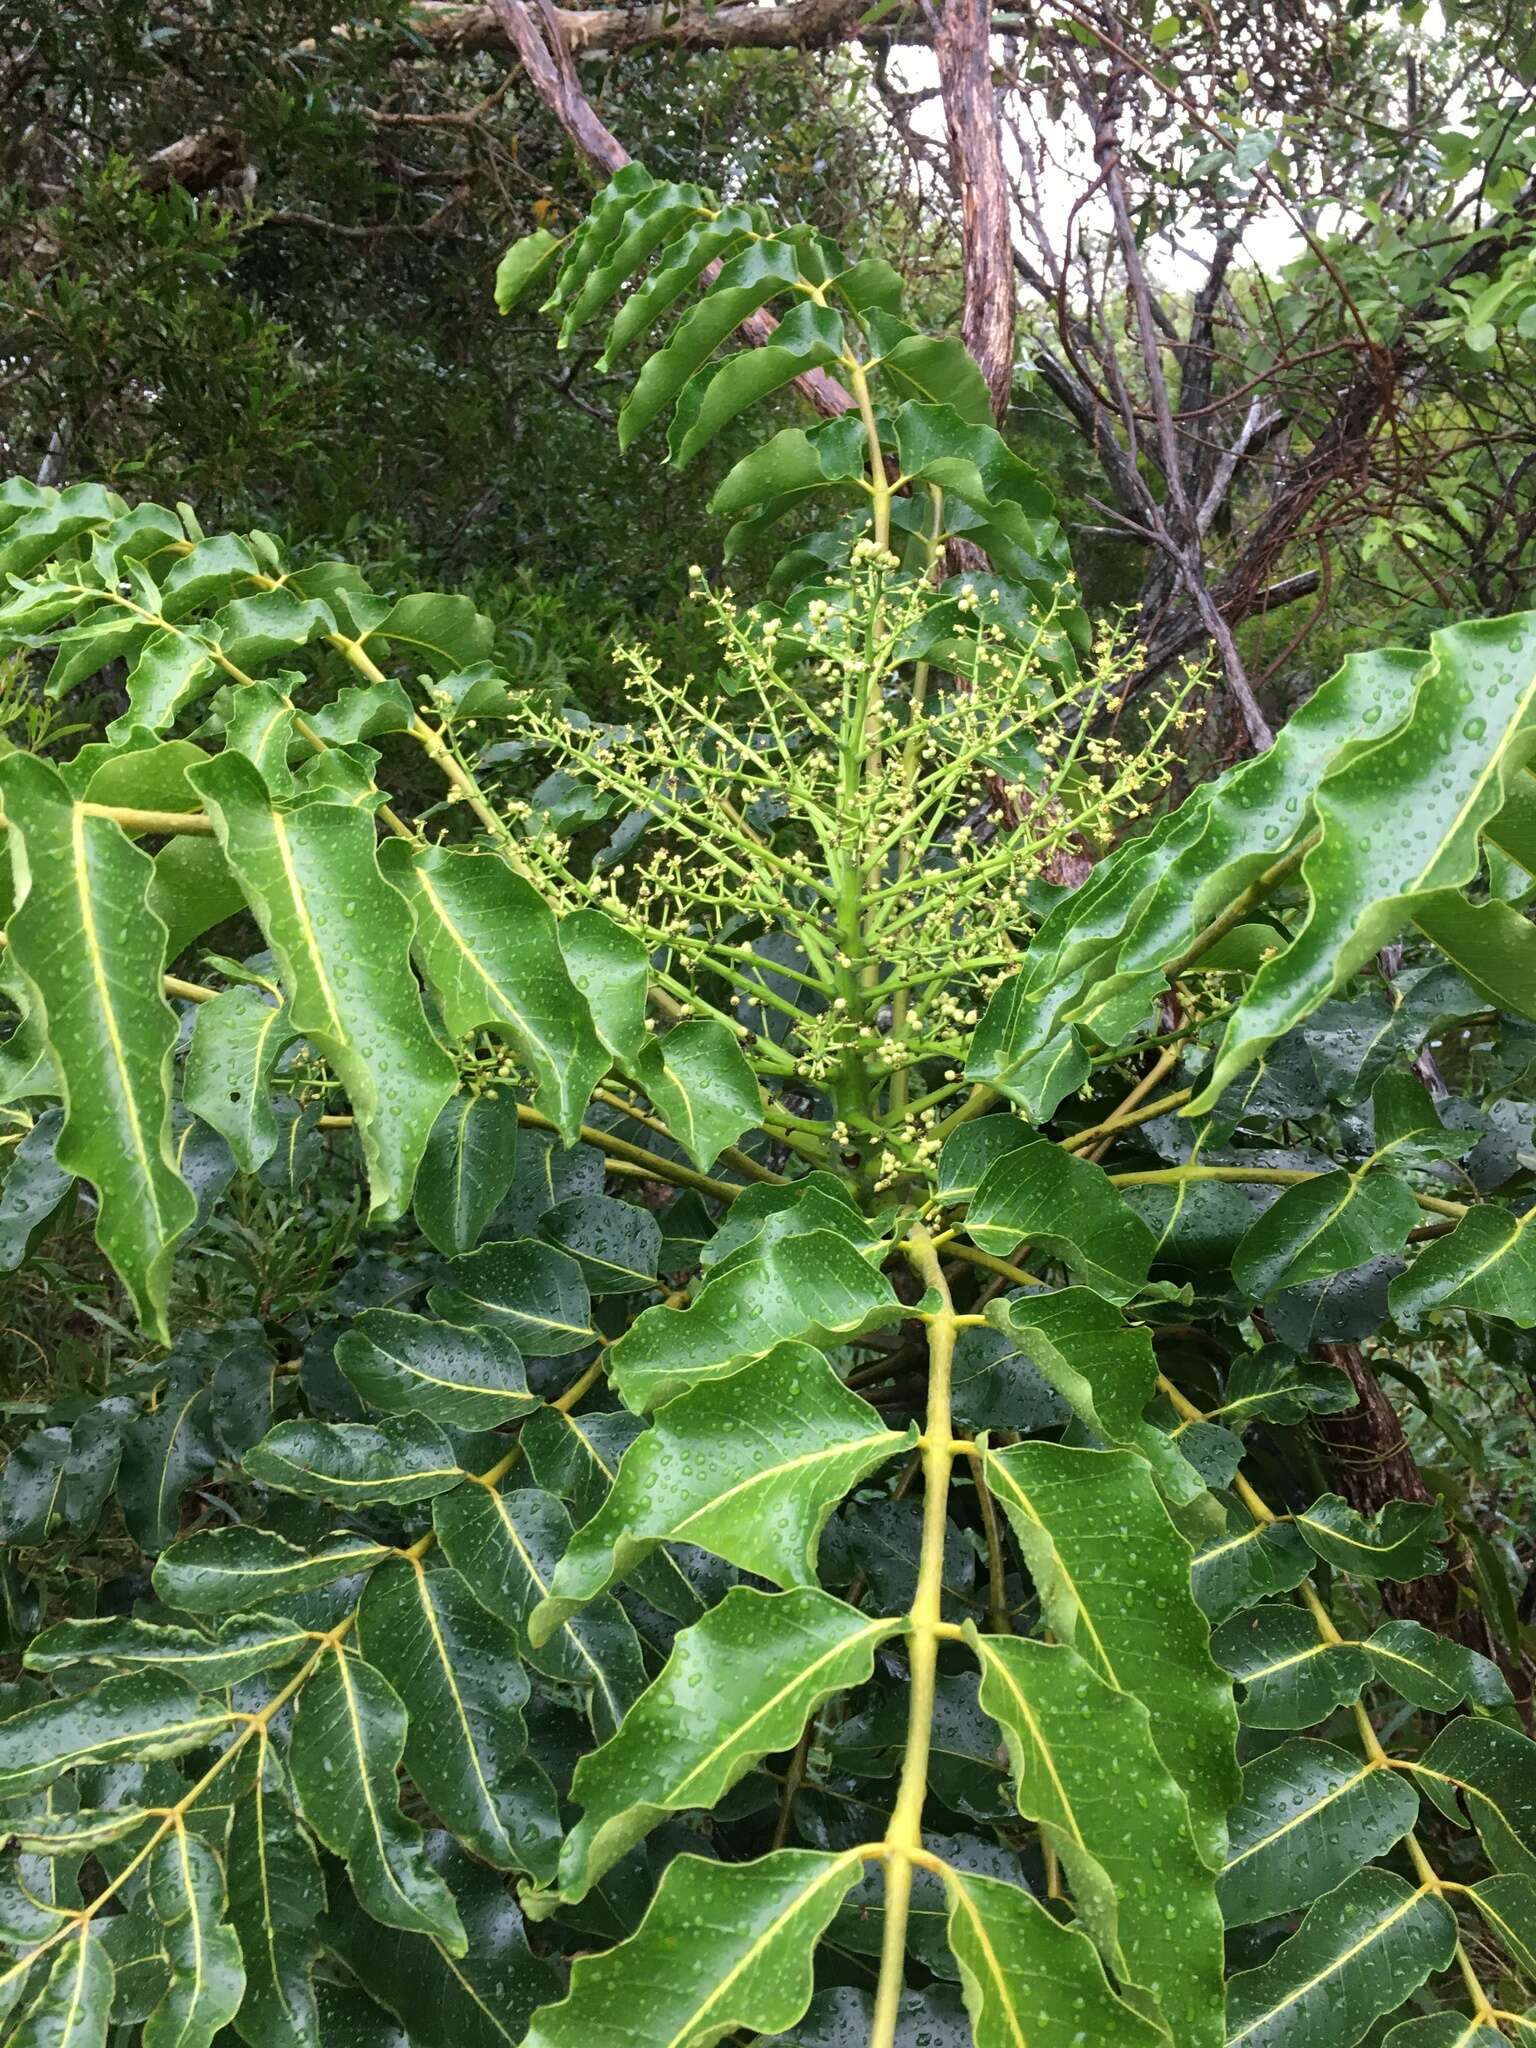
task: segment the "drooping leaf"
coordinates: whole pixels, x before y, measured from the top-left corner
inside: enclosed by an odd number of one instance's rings
[[[421,1829],[400,1811],[396,1776],[406,1739],[406,1713],[398,1694],[377,1671],[339,1648],[330,1650],[300,1692],[290,1751],[290,1768],[304,1817],[324,1844],[347,1862],[349,1878],[365,1910],[387,1926],[440,1939],[453,1954],[464,1954],[466,1937],[450,1891],[423,1856]]]
[[[361,1315],[337,1341],[336,1360],[366,1403],[390,1413],[417,1413],[440,1425],[461,1429],[491,1428],[529,1413],[539,1402],[527,1389],[521,1353],[504,1330],[490,1325],[464,1326],[393,1309],[371,1309]]]
[[[9,2048],[106,2048],[116,1976],[103,1941],[92,1937],[90,1928],[83,1928],[79,1934],[61,1947],[41,1991],[9,2038]]]
[[[1217,1887],[1228,1925],[1240,1925],[1289,1912],[1329,1892],[1377,1856],[1383,1855],[1414,1826],[1419,1802],[1406,1778],[1369,1760],[1364,1762],[1327,1743],[1300,1737],[1262,1754],[1245,1768],[1243,1794],[1231,1816],[1229,1860]]]
[[[358,1610],[358,1637],[364,1657],[394,1686],[406,1710],[405,1764],[410,1776],[436,1813],[472,1851],[497,1868],[547,1872],[559,1826],[552,1787],[528,1757],[522,1712],[529,1690],[513,1634],[477,1599],[454,1570],[427,1570],[415,1559],[402,1558],[371,1574]]]
[[[982,1671],[981,1705],[999,1724],[1007,1741],[1021,1813],[1040,1824],[1068,1872],[1078,1912],[1119,1982],[1144,1995],[1138,2002],[1182,2044],[1221,2044],[1223,1939],[1214,1882],[1191,1837],[1186,1799],[1155,1749],[1146,1707],[1102,1680],[1072,1648],[1029,1640],[977,1635],[970,1637]],[[1120,1797],[1121,1780],[1136,1785],[1134,1801]],[[1169,1940],[1170,1922],[1178,1923],[1178,1940]]]
[[[417,1180],[413,1205],[415,1217],[428,1241],[445,1256],[461,1255],[473,1250],[512,1184],[516,1169],[518,1121],[516,1100],[509,1093],[465,1090],[445,1104],[429,1136]]]
[[[175,1168],[170,1125],[170,1070],[177,1025],[160,989],[166,963],[165,928],[147,905],[153,866],[110,819],[89,815],[71,801],[56,771],[39,758],[14,752],[0,766],[0,780],[19,901],[8,926],[9,949],[47,1031],[63,1098],[63,1120],[54,1151],[60,1170],[89,1179],[99,1198],[96,1238],[125,1281],[141,1320],[161,1341],[169,1342],[165,1314],[172,1254],[196,1214],[196,1202]]]
[[[595,1515],[578,1529],[555,1571],[549,1598],[530,1617],[530,1634],[540,1641],[562,1618],[628,1574],[663,1541],[692,1542],[784,1588],[815,1584],[815,1553],[823,1526],[839,1499],[915,1437],[915,1432],[886,1429],[876,1411],[844,1387],[822,1354],[806,1344],[783,1343],[725,1383],[706,1383],[660,1407],[651,1426],[626,1451],[612,1490]]]
[[[1378,1678],[1407,1700],[1429,1712],[1447,1715],[1464,1700],[1483,1710],[1500,1710],[1509,1703],[1509,1687],[1497,1665],[1470,1647],[1407,1619],[1392,1619],[1379,1626],[1362,1646]]]
[[[1144,1462],[1129,1452],[1084,1450],[1050,1443],[1026,1443],[985,1454],[988,1484],[1016,1534],[1051,1628],[1061,1643],[1072,1644],[1097,1676],[1145,1704],[1157,1753],[1188,1799],[1195,1844],[1209,1868],[1219,1867],[1226,1855],[1225,1815],[1240,1788],[1235,1756],[1236,1718],[1229,1681],[1211,1656],[1207,1624],[1191,1593],[1190,1550],[1170,1522]]]
[[[196,1367],[175,1364],[155,1406],[135,1418],[123,1431],[118,1495],[129,1530],[142,1549],[155,1554],[166,1547],[179,1531],[182,1493],[214,1471],[216,1451],[212,1436],[212,1390]]]
[[[166,1671],[184,1679],[199,1690],[216,1691],[265,1670],[280,1668],[296,1660],[310,1640],[298,1624],[259,1614],[233,1616],[213,1638],[185,1628],[145,1621],[127,1615],[61,1620],[35,1637],[27,1648],[25,1662],[30,1669],[49,1671],[84,1662],[124,1669]]]
[[[982,1171],[966,1213],[966,1230],[978,1245],[998,1256],[1009,1257],[1026,1241],[1066,1264],[1086,1285],[1116,1302],[1127,1300],[1144,1283],[1156,1244],[1150,1230],[1116,1191],[1100,1167],[1067,1152],[1022,1124],[1013,1124],[1018,1141],[993,1156]]]
[[[240,1944],[246,1975],[245,1995],[233,2025],[248,2048],[321,2048],[312,1972],[321,1948],[315,1926],[325,1906],[325,1888],[316,1852],[284,1796],[267,1783],[267,1762],[259,1744],[233,1807],[227,1862],[230,1920]]]
[[[789,1339],[831,1344],[899,1320],[903,1311],[891,1286],[843,1236],[817,1231],[767,1247],[713,1275],[686,1309],[658,1307],[644,1311],[609,1353],[613,1383],[628,1406],[644,1411],[708,1379],[724,1377]]]
[[[535,2014],[524,2048],[710,2048],[740,2028],[771,2034],[794,2026],[810,2004],[814,1947],[860,1873],[860,1854],[781,1850],[748,1864],[724,1865],[683,1854],[670,1862],[638,1933],[604,1955],[583,1957],[574,1965],[566,1999]]]
[[[351,804],[311,801],[287,812],[276,807],[252,764],[228,753],[196,772],[196,785],[217,825],[220,842],[279,963],[292,1028],[320,1051],[343,1082],[362,1138],[374,1208],[389,1217],[405,1208],[432,1124],[455,1087],[455,1067],[428,1030],[418,990],[407,966],[412,926],[408,909],[378,871],[373,820]]]
[[[1462,1825],[1469,1816],[1495,1871],[1536,1877],[1536,1744],[1521,1732],[1488,1718],[1466,1715],[1453,1718],[1412,1768],[1414,1779],[1448,1817]]]
[[[1302,1285],[1401,1251],[1420,1220],[1420,1211],[1406,1183],[1390,1167],[1331,1172],[1286,1188],[1277,1201],[1254,1222],[1239,1245],[1233,1264],[1233,1277],[1244,1292],[1261,1301],[1284,1288]]]
[[[877,1646],[904,1626],[897,1618],[870,1618],[816,1588],[772,1595],[737,1586],[696,1625],[679,1633],[664,1671],[631,1708],[617,1734],[578,1762],[571,1795],[586,1809],[560,1850],[560,1897],[578,1901],[627,1850],[669,1813],[711,1807],[765,1755],[794,1747],[806,1720],[827,1697],[870,1678]]]

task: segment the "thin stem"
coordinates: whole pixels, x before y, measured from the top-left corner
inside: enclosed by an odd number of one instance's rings
[[[1192,1181],[1215,1181],[1258,1184],[1295,1185],[1325,1177],[1320,1171],[1303,1169],[1263,1169],[1239,1166],[1207,1166],[1188,1164],[1174,1167],[1114,1174],[1108,1177],[1116,1187],[1146,1185],[1175,1185]],[[1459,1221],[1469,1213],[1468,1206],[1413,1191],[1416,1203],[1429,1213]]]
[[[906,1746],[901,1777],[884,1842],[885,1914],[880,1965],[869,2048],[893,2048],[905,1978],[906,1939],[911,1900],[913,1856],[922,1851],[922,1813],[926,1793],[936,1687],[948,1494],[955,1451],[950,1411],[955,1328],[954,1310],[941,1263],[928,1233],[920,1228],[912,1232],[904,1248],[921,1281],[938,1295],[941,1306],[928,1320],[929,1366],[928,1399],[922,1450],[925,1498],[917,1583],[909,1616],[910,1688]]]

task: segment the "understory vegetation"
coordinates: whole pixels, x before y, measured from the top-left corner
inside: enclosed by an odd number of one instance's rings
[[[14,2048],[1221,2048],[1493,2048],[1536,2036],[1536,1751],[1531,1722],[1536,1216],[1536,610],[1526,610],[1522,394],[1482,391],[1474,364],[1536,335],[1528,112],[1486,126],[1476,221],[1449,141],[1433,235],[1353,166],[1376,240],[1306,233],[1282,275],[1221,276],[1184,335],[1176,420],[1113,123],[1158,87],[1188,124],[1148,210],[1205,181],[1204,226],[1256,174],[1285,208],[1310,162],[1271,51],[1243,71],[1251,122],[1222,99],[1247,26],[1071,17],[1057,39],[973,18],[982,101],[1049,89],[1092,109],[1118,310],[1060,292],[1013,421],[1014,334],[988,333],[986,120],[964,110],[959,0],[937,31],[965,273],[959,338],[923,211],[866,133],[881,95],[925,177],[919,105],[851,16],[825,66],[726,49],[632,76],[647,160],[611,161],[556,15],[500,0],[482,25],[404,9],[291,57],[332,67],[331,123],[439,37],[506,34],[519,64],[461,124],[405,93],[395,174],[443,128],[502,194],[526,169],[499,126],[523,81],[605,178],[591,203],[545,191],[480,289],[529,340],[543,395],[522,434],[554,440],[580,364],[605,396],[561,449],[562,484],[471,508],[486,400],[446,318],[411,352],[361,320],[343,348],[424,408],[396,505],[368,515],[370,445],[294,372],[308,341],[251,287],[235,352],[224,265],[275,263],[254,221],[113,158],[47,218],[198,243],[227,366],[293,409],[234,410],[248,472],[197,416],[190,323],[130,407],[71,409],[85,348],[141,348],[149,294],[98,323],[34,250],[6,288],[95,473],[0,484],[0,1343],[0,2032]],[[1451,14],[1444,73],[1403,9],[1409,158],[1508,54],[1510,28]],[[792,170],[731,139],[768,110],[825,152],[812,220],[785,206]],[[1307,417],[1294,346],[1375,378],[1375,413]],[[1377,435],[1436,442],[1417,527],[1387,485]],[[266,134],[307,133],[294,175],[320,179],[326,123],[250,82]],[[1300,468],[1261,505],[1232,506],[1282,418]],[[1352,595],[1275,653],[1276,615],[1337,579]],[[1256,385],[1240,448],[1178,439]],[[1397,103],[1336,22],[1338,76],[1368,105]],[[1209,36],[1224,53],[1192,114],[1176,59]],[[584,516],[625,543],[547,574]],[[134,38],[111,118],[126,124],[155,65]],[[1347,511],[1343,426],[1370,450]],[[676,484],[631,448],[664,431]],[[463,519],[423,512],[429,473]],[[209,43],[245,79],[251,47]]]

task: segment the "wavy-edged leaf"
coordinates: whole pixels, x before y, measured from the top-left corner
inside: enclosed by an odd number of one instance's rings
[[[161,1553],[153,1569],[154,1590],[167,1605],[190,1613],[225,1614],[260,1610],[263,1602],[296,1595],[368,1569],[391,1554],[391,1546],[356,1532],[338,1530],[310,1549],[292,1543],[273,1530],[244,1526],[226,1526],[192,1532]]]
[[[981,1705],[1000,1725],[1007,1743],[1021,1812],[1042,1827],[1068,1872],[1078,1913],[1119,1981],[1143,1995],[1137,2003],[1186,2048],[1218,2048],[1222,2040],[1222,1926],[1213,1877],[1191,1837],[1188,1804],[1155,1747],[1146,1707],[1097,1677],[1081,1656],[1064,1645],[977,1634],[973,1627],[968,1636],[981,1668]],[[1134,1798],[1123,1797],[1121,1786],[1134,1784]]]
[[[262,1614],[242,1614],[224,1623],[213,1638],[188,1629],[123,1615],[61,1620],[37,1635],[29,1645],[24,1660],[29,1669],[51,1671],[79,1663],[97,1663],[116,1668],[167,1671],[202,1690],[220,1690],[265,1670],[280,1668],[296,1660],[310,1642],[309,1632],[298,1624]]]
[[[466,1326],[392,1309],[366,1310],[336,1342],[336,1360],[365,1402],[389,1413],[417,1412],[435,1423],[458,1429],[489,1429],[531,1412],[540,1402],[527,1388],[521,1352],[504,1330],[488,1325]]]
[[[427,1027],[418,988],[408,969],[411,928],[410,912],[379,871],[372,816],[353,805],[311,801],[285,813],[274,805],[253,765],[228,753],[196,772],[196,784],[214,818],[221,845],[279,962],[292,1024],[332,1065],[347,1091],[362,1139],[375,1211],[390,1217],[405,1208],[432,1124],[457,1083],[454,1066]]]
[[[540,894],[496,855],[431,846],[406,861],[392,860],[390,872],[410,895],[416,914],[415,952],[441,1004],[447,1032],[458,1039],[486,1027],[503,1033],[534,1074],[536,1104],[559,1128],[567,1144],[574,1143],[591,1092],[611,1062],[593,1027],[590,1013],[564,962],[554,916]]]
[[[827,1231],[816,1231],[766,1247],[708,1279],[688,1308],[655,1307],[644,1311],[608,1355],[612,1382],[629,1407],[644,1411],[706,1380],[723,1378],[787,1340],[805,1340],[818,1345],[840,1342],[901,1319],[903,1309],[888,1281],[843,1237]]]
[[[1227,2048],[1352,2048],[1379,2018],[1396,2010],[1427,1977],[1450,1963],[1456,1940],[1455,1918],[1441,1900],[1385,1870],[1369,1869],[1357,1872],[1311,1909],[1300,1927],[1263,1966],[1236,1974],[1229,1986]]]
[[[1529,1981],[1536,1981],[1536,1878],[1522,1875],[1497,1875],[1482,1880],[1471,1888],[1471,1899],[1480,1915],[1522,1973]]]
[[[560,331],[561,345],[567,345],[577,331],[606,304],[658,248],[678,237],[688,224],[708,218],[706,197],[696,185],[658,182],[627,204],[607,238],[583,235],[581,271],[572,263],[570,280],[562,275],[559,298],[566,308]],[[589,217],[589,228],[596,228],[596,209]]]
[[[1446,1570],[1447,1559],[1440,1547],[1447,1534],[1440,1509],[1434,1503],[1391,1500],[1367,1518],[1336,1494],[1325,1494],[1292,1518],[1307,1543],[1321,1558],[1341,1570],[1366,1579],[1408,1581]]]
[[[473,1093],[466,1089],[444,1106],[429,1136],[418,1175],[413,1201],[415,1219],[430,1243],[445,1256],[461,1255],[473,1250],[512,1184],[516,1173],[518,1125],[517,1103],[510,1093],[496,1091]]]
[[[244,1467],[251,1477],[289,1493],[351,1505],[391,1503],[404,1504],[429,1498],[459,1485],[465,1478],[448,1437],[423,1415],[408,1412],[377,1423],[330,1423],[303,1416],[279,1424],[244,1456]]]
[[[1292,1590],[1312,1573],[1314,1555],[1294,1525],[1288,1522],[1260,1523],[1235,1506],[1229,1510],[1227,1530],[1197,1551],[1191,1570],[1192,1587],[1201,1610],[1213,1626],[1273,1595]]]
[[[400,1809],[395,1776],[405,1748],[406,1712],[395,1689],[372,1667],[336,1648],[325,1656],[300,1693],[290,1750],[290,1770],[305,1819],[326,1846],[346,1861],[352,1885],[366,1911],[385,1925],[439,1939],[453,1954],[464,1954],[466,1938],[450,1891],[422,1854],[422,1832]]]
[[[728,260],[759,230],[760,218],[755,210],[741,206],[727,206],[696,228],[685,229],[668,244],[655,268],[631,295],[613,320],[598,367],[605,372],[624,348],[659,321],[663,314],[699,281],[713,262]]]
[[[710,501],[710,512],[737,520],[727,537],[725,552],[728,560],[751,534],[776,521],[811,495],[833,486],[862,486],[867,443],[863,423],[854,413],[814,429],[786,428],[736,463],[719,485]]]
[[[177,1364],[172,1369],[155,1405],[129,1423],[123,1431],[118,1494],[129,1531],[142,1549],[155,1554],[172,1542],[179,1529],[182,1493],[212,1473],[218,1460],[212,1434],[212,1392],[204,1374],[192,1365]]]
[[[291,1034],[285,1005],[274,1003],[264,992],[248,984],[236,984],[198,1007],[185,1067],[183,1095],[189,1110],[225,1138],[242,1172],[256,1172],[277,1146],[278,1128],[270,1097],[270,1077],[275,1060]]]
[[[1046,554],[1042,525],[1054,526],[1055,501],[1037,471],[1015,454],[990,422],[979,424],[963,419],[952,405],[906,401],[895,414],[895,434],[898,458],[905,478],[930,483],[981,514],[1011,541],[1035,556]]]
[[[1123,1303],[1144,1284],[1155,1248],[1154,1235],[1096,1164],[1075,1157],[1036,1132],[1010,1119],[1018,1141],[993,1155],[980,1174],[965,1217],[965,1230],[982,1249],[1008,1258],[1024,1240],[1064,1262],[1078,1278],[1110,1300]],[[962,1171],[958,1162],[951,1160],[950,1173]]]
[[[88,1926],[61,1947],[41,1991],[9,2038],[8,2048],[106,2048],[115,1982],[114,1966],[103,1943]]]
[[[592,1296],[630,1294],[655,1288],[661,1244],[661,1228],[649,1209],[602,1194],[576,1196],[544,1213],[540,1233],[577,1262]]]
[[[1263,1754],[1245,1766],[1242,1795],[1230,1819],[1230,1854],[1217,1886],[1227,1924],[1235,1926],[1274,1917],[1311,1903],[1398,1842],[1416,1823],[1420,1803],[1404,1775],[1315,1739],[1297,1738]]]
[[[1399,1253],[1422,1218],[1410,1188],[1392,1168],[1371,1168],[1351,1171],[1339,1170],[1287,1187],[1276,1202],[1252,1223],[1236,1251],[1232,1271],[1240,1289],[1260,1301],[1287,1287],[1298,1286],[1360,1266],[1377,1257]]]
[[[548,1873],[560,1829],[553,1791],[543,1773],[527,1756],[522,1709],[530,1691],[513,1633],[475,1598],[455,1570],[428,1570],[415,1558],[401,1558],[370,1575],[358,1612],[359,1644],[367,1661],[393,1685],[407,1711],[405,1765],[413,1781],[438,1816],[472,1851],[497,1868]]]
[[[1283,1345],[1264,1345],[1259,1351],[1240,1355],[1229,1369],[1221,1405],[1209,1413],[1230,1428],[1240,1428],[1252,1420],[1297,1424],[1313,1413],[1328,1414],[1345,1412],[1358,1404],[1358,1394],[1343,1367],[1300,1357]]]
[[[990,1305],[986,1314],[995,1327],[1014,1340],[1081,1421],[1112,1447],[1134,1450],[1148,1463],[1161,1491],[1174,1505],[1185,1506],[1207,1494],[1206,1482],[1181,1452],[1175,1439],[1143,1416],[1156,1390],[1158,1369],[1149,1330],[1130,1324],[1101,1295],[1086,1288],[1071,1288],[1051,1293],[1025,1293]]]
[[[1499,1712],[1510,1705],[1509,1687],[1497,1665],[1468,1646],[1405,1618],[1386,1621],[1361,1646],[1378,1679],[1404,1698],[1428,1712],[1445,1715],[1465,1701],[1484,1711]]]
[[[245,1990],[245,1971],[238,1937],[225,1918],[227,1905],[224,1873],[212,1849],[182,1825],[177,1827],[153,1850],[147,1870],[147,1890],[157,1920],[169,1979],[164,1995],[144,2023],[143,2048],[205,2048],[238,2011]]]
[[[608,1739],[646,1685],[638,1641],[627,1616],[612,1598],[600,1598],[564,1620],[543,1643],[531,1645],[527,1632],[528,1617],[548,1593],[557,1561],[570,1541],[571,1525],[563,1504],[531,1487],[502,1491],[485,1484],[468,1484],[439,1498],[434,1507],[434,1527],[448,1559],[482,1605],[512,1628],[528,1661],[548,1676],[579,1687],[589,1698],[591,1720],[600,1739]]]
[[[512,244],[498,263],[494,283],[494,298],[499,313],[506,314],[513,310],[529,289],[547,274],[566,239],[542,228]]]
[[[1415,1779],[1449,1818],[1463,1825],[1469,1815],[1489,1860],[1497,1872],[1536,1877],[1536,1743],[1517,1730],[1485,1717],[1459,1716],[1448,1723],[1412,1769]]]
[[[1003,1880],[946,1866],[943,1876],[950,1907],[947,1937],[959,1967],[976,2048],[1081,2048],[1090,2040],[1095,2048],[1153,2048],[1168,2037],[1112,1993],[1096,1950],[1084,1935],[1059,1923],[1032,1895]]]
[[[713,1019],[686,1021],[646,1039],[631,1064],[633,1075],[666,1123],[669,1133],[699,1167],[708,1169],[725,1149],[758,1124],[762,1114],[761,1089],[738,1043],[727,1027]]]
[[[632,1572],[663,1541],[691,1542],[783,1588],[815,1584],[815,1556],[823,1526],[837,1501],[915,1437],[915,1430],[889,1430],[874,1409],[844,1386],[823,1355],[809,1345],[786,1341],[724,1383],[702,1385],[657,1409],[652,1426],[625,1452],[613,1489],[594,1516],[576,1532],[555,1570],[549,1597],[530,1618],[530,1633],[539,1640],[569,1613]]]
[[[862,1851],[835,1854],[781,1849],[750,1864],[725,1865],[682,1854],[670,1862],[637,1934],[605,1954],[581,1958],[574,1965],[567,1999],[535,2014],[524,2048],[709,2048],[740,2028],[768,2034],[784,2031],[801,2019],[811,1999],[814,1947],[859,1875]]]
[[[73,1184],[73,1176],[58,1167],[55,1148],[63,1118],[60,1109],[46,1109],[16,1145],[0,1196],[0,1272],[15,1271],[39,1240]]]
[[[571,1794],[585,1809],[560,1851],[560,1897],[579,1901],[605,1872],[668,1813],[711,1807],[763,1756],[793,1747],[810,1715],[831,1695],[869,1680],[877,1647],[905,1625],[899,1618],[871,1618],[814,1587],[772,1594],[737,1586],[697,1624],[679,1633],[661,1674],[630,1709],[616,1735],[578,1762]]]
[[[1413,915],[1421,899],[1461,888],[1478,876],[1478,834],[1500,809],[1508,785],[1536,751],[1536,619],[1522,616],[1450,627],[1431,635],[1431,654],[1419,677],[1409,718],[1397,731],[1348,755],[1325,776],[1314,800],[1321,835],[1301,865],[1310,908],[1294,940],[1255,974],[1227,1025],[1212,1068],[1189,1113],[1207,1110],[1232,1077],[1329,995]]]
[[[1087,1450],[1047,1443],[1027,1443],[985,1453],[987,1482],[1017,1536],[1050,1626],[1060,1641],[1072,1645],[1105,1682],[1135,1697],[1146,1706],[1157,1751],[1189,1801],[1194,1840],[1208,1867],[1219,1867],[1226,1855],[1225,1816],[1241,1785],[1234,1752],[1237,1719],[1229,1681],[1211,1656],[1207,1624],[1191,1592],[1190,1549],[1172,1525],[1144,1462],[1129,1452]]]
[[[122,1276],[145,1328],[167,1343],[166,1305],[173,1248],[194,1220],[197,1203],[175,1168],[170,1119],[170,1067],[178,1027],[159,985],[166,965],[166,930],[147,904],[154,864],[108,819],[88,815],[70,800],[57,771],[36,757],[14,753],[0,764],[0,777],[19,901],[8,926],[9,950],[45,1027],[63,1099],[63,1122],[54,1148],[59,1169],[88,1178],[98,1195],[97,1241]]]
[[[471,1326],[488,1324],[504,1330],[528,1356],[557,1357],[585,1348],[596,1340],[589,1293],[579,1264],[566,1253],[535,1239],[489,1243],[453,1263],[454,1284],[435,1287],[428,1296],[432,1309],[449,1320]]]
[[[1426,1244],[1410,1266],[1391,1282],[1387,1296],[1395,1319],[1412,1329],[1430,1309],[1453,1308],[1493,1316],[1525,1329],[1536,1325],[1536,1234],[1530,1231],[1536,1208],[1517,1216],[1506,1209],[1488,1204],[1473,1207],[1448,1235]]]
[[[8,1798],[40,1789],[81,1764],[127,1758],[139,1763],[177,1755],[209,1741],[230,1722],[229,1711],[217,1701],[202,1702],[184,1679],[155,1670],[111,1676],[89,1691],[46,1701],[0,1721],[0,1797]]]
[[[1217,1659],[1245,1689],[1239,1715],[1248,1726],[1279,1729],[1306,1728],[1323,1721],[1335,1707],[1357,1699],[1374,1674],[1372,1661],[1359,1644],[1324,1639],[1307,1611],[1291,1605],[1271,1604],[1232,1617],[1213,1635],[1212,1648]]]
[[[315,1848],[282,1793],[267,1782],[271,1774],[263,1745],[256,1745],[233,1805],[227,1862],[230,1921],[239,1941],[246,1973],[245,1995],[233,2027],[249,2048],[320,2048],[320,2034],[312,1972],[321,1949],[315,1926],[326,1904],[325,1886]]]

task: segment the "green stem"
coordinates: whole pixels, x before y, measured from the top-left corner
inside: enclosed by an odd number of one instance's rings
[[[1116,1187],[1146,1185],[1175,1185],[1192,1181],[1213,1181],[1281,1185],[1299,1184],[1323,1177],[1318,1171],[1302,1169],[1263,1169],[1238,1166],[1204,1166],[1191,1164],[1176,1167],[1114,1174],[1108,1177]],[[1433,1214],[1459,1221],[1469,1213],[1466,1205],[1412,1191],[1418,1206]]]

